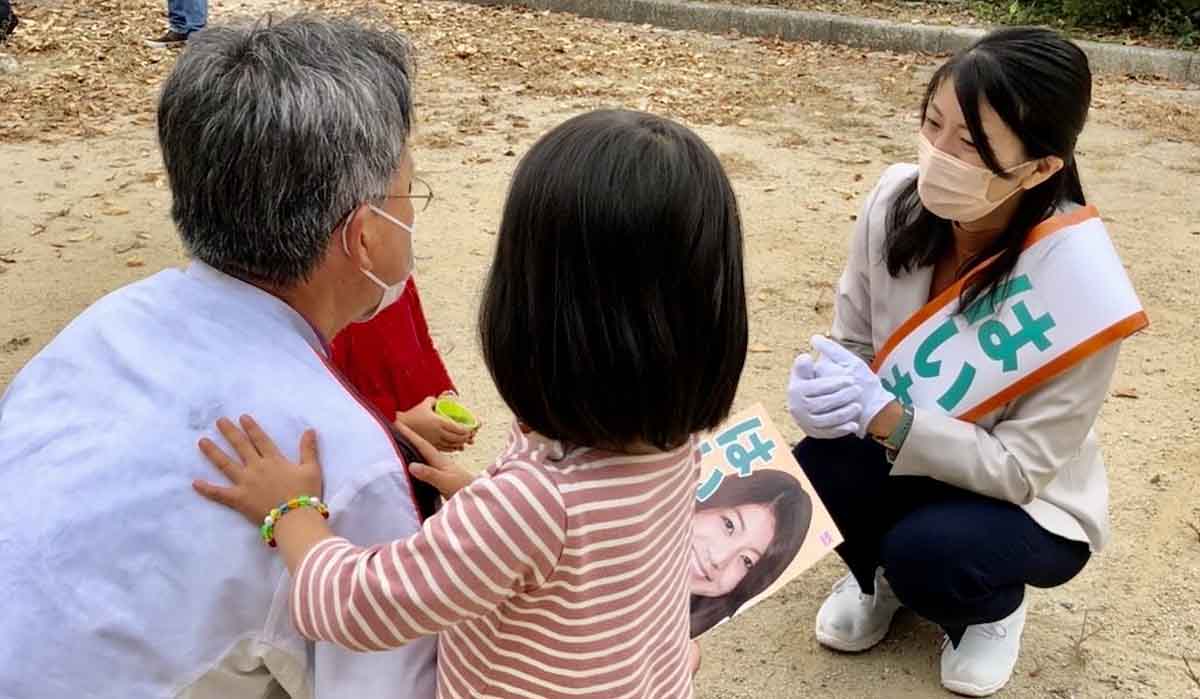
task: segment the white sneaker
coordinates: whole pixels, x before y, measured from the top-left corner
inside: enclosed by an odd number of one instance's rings
[[[820,608],[816,622],[816,639],[824,646],[844,652],[862,652],[875,646],[886,637],[895,614],[902,606],[884,577],[881,569],[877,569],[875,577],[875,595],[864,594],[853,575],[849,574],[833,586],[833,591]]]
[[[993,623],[969,626],[957,649],[947,639],[944,645],[941,661],[941,675],[943,687],[953,692],[970,697],[986,697],[995,694],[1009,682],[1019,655],[1021,636],[1025,625],[1027,605],[1023,602],[1019,608],[1005,619]]]

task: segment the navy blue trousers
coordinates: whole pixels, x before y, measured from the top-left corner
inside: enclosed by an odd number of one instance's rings
[[[846,540],[836,549],[866,594],[874,592],[874,570],[880,566],[899,600],[913,612],[941,626],[956,646],[967,626],[998,621],[1010,615],[1022,604],[1027,584],[1044,589],[1065,584],[1079,573],[1090,558],[1090,546],[1055,535],[1041,527],[1019,506],[964,490],[930,478],[910,476],[891,476],[884,448],[873,441],[849,437],[834,440],[804,439],[793,452]]]

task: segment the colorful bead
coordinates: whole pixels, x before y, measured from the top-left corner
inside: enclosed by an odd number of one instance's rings
[[[273,548],[278,547],[274,535],[275,525],[284,514],[306,507],[312,507],[325,519],[329,518],[329,510],[318,498],[311,496],[299,496],[288,501],[273,509],[266,515],[260,528],[260,536],[267,545]]]

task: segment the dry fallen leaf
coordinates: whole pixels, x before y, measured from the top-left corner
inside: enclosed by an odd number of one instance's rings
[[[126,244],[117,245],[113,247],[114,252],[118,254],[124,254],[132,251],[136,249],[140,249],[145,247],[144,243],[140,241],[134,241],[134,242]]]
[[[28,345],[31,340],[30,336],[18,336],[10,339],[2,345],[0,345],[0,350],[7,352],[13,352]]]
[[[760,343],[756,343],[749,346],[748,351],[751,353],[771,353],[772,349],[768,346]]]
[[[126,266],[132,268],[145,266],[145,261],[140,257],[134,257],[130,258],[126,260]]]
[[[1112,395],[1117,398],[1136,399],[1140,398],[1137,388],[1129,388],[1115,389]]]
[[[113,206],[115,207],[108,207],[101,210],[101,214],[108,216],[123,216],[129,214],[130,210],[126,208]]]
[[[92,239],[94,236],[94,232],[88,231],[86,233],[68,238],[67,242],[73,243],[77,243],[86,241]]]

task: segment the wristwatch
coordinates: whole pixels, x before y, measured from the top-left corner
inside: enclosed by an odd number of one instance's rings
[[[876,437],[876,441],[883,445],[887,450],[888,460],[893,462],[908,436],[914,421],[915,411],[911,404],[901,403],[902,415],[892,432],[885,438]]]

